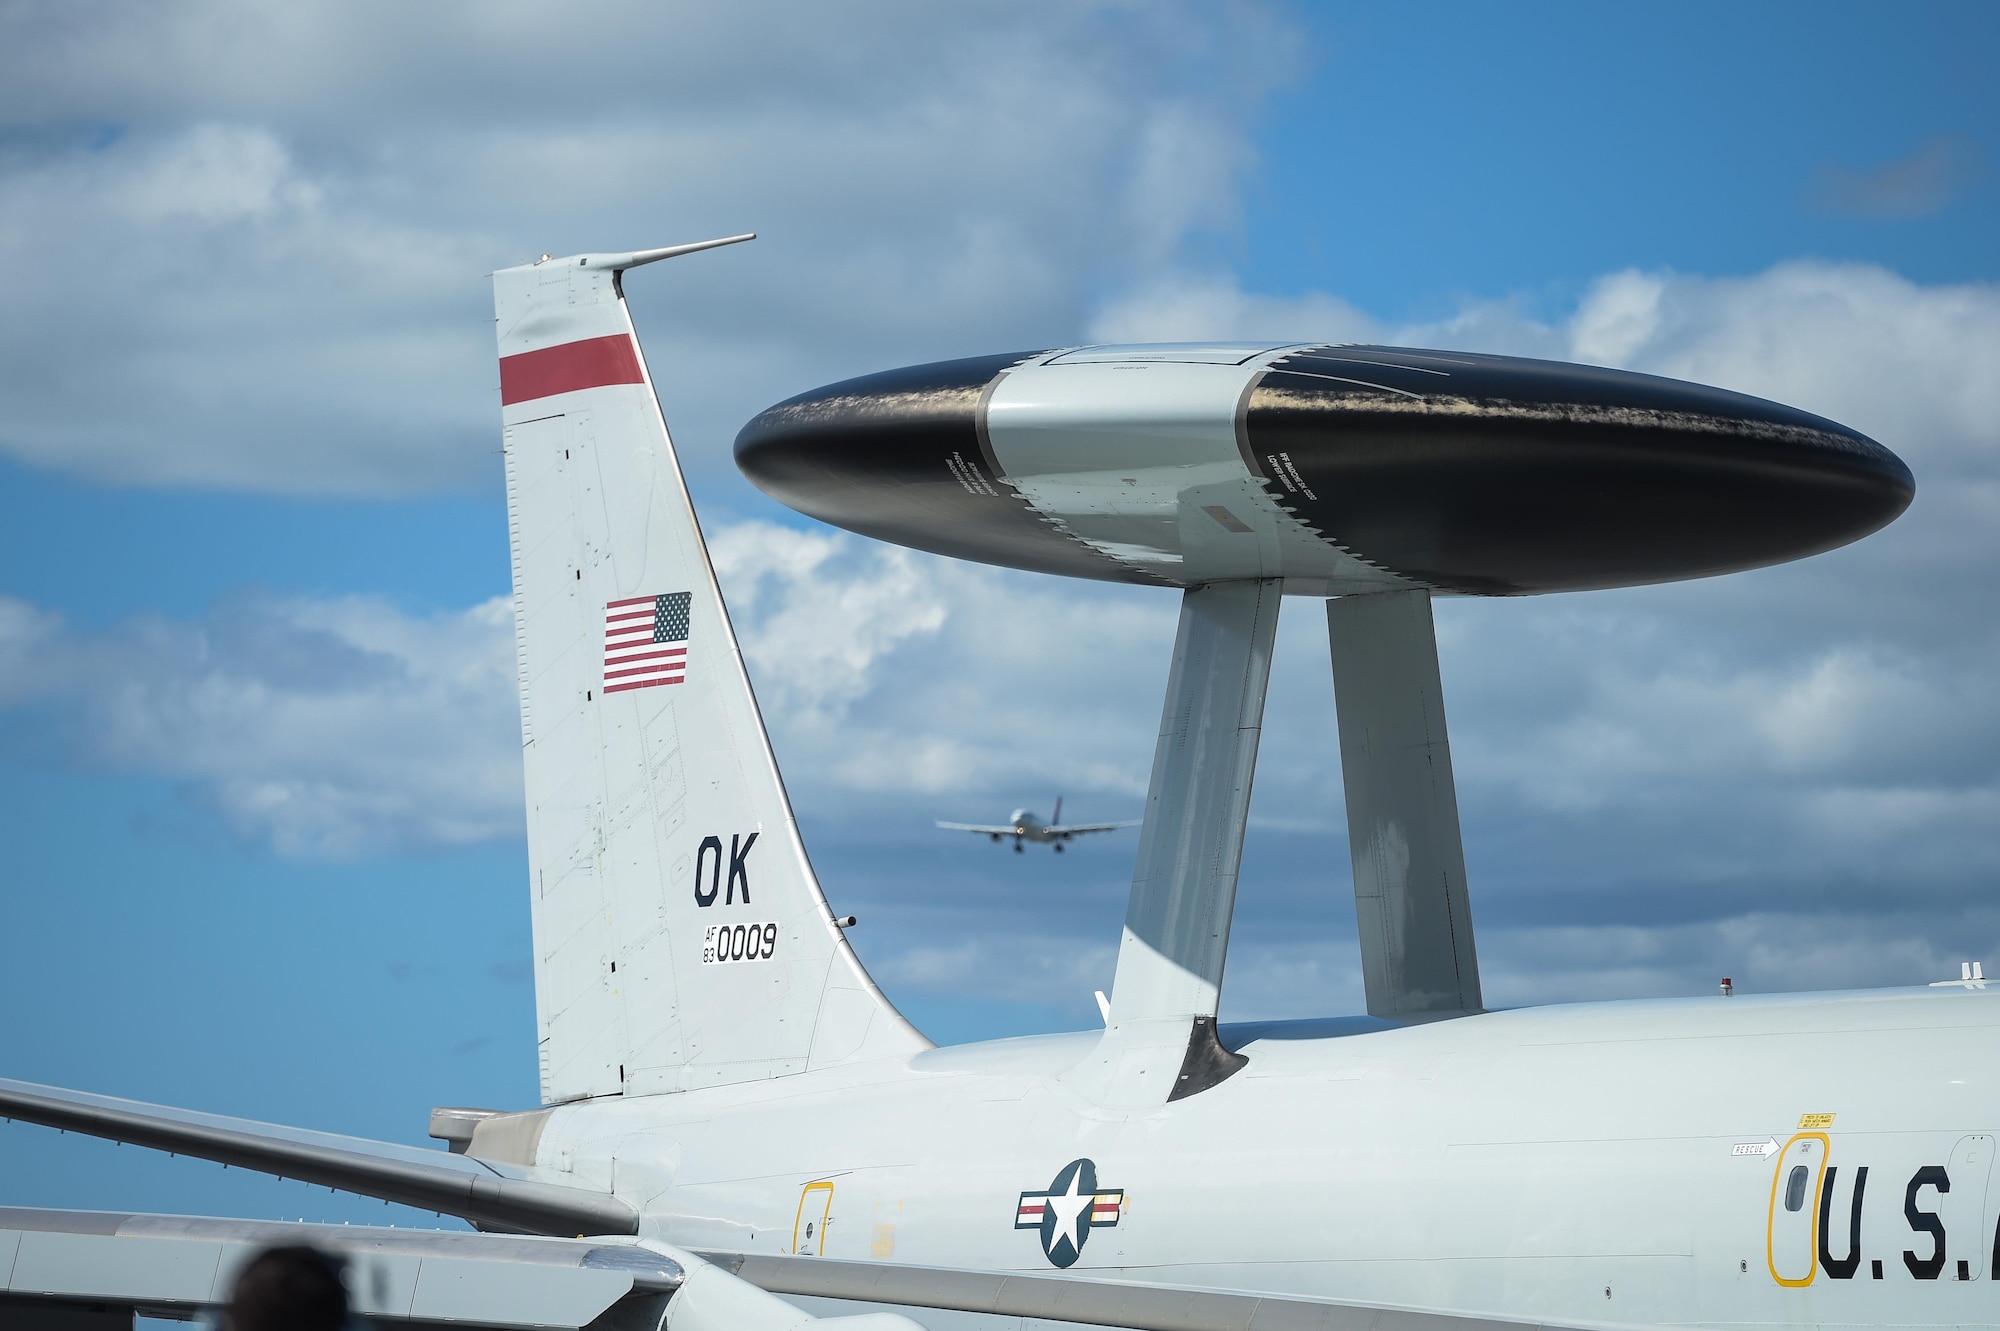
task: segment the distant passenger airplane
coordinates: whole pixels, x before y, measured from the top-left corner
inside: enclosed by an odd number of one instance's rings
[[[940,828],[988,835],[996,844],[1005,836],[1013,836],[1015,853],[1023,852],[1023,840],[1032,840],[1039,844],[1052,844],[1057,854],[1063,851],[1065,842],[1075,836],[1139,825],[1139,820],[1093,824],[1062,825],[1060,821],[1062,800],[1058,796],[1050,822],[1045,823],[1034,813],[1025,809],[1015,809],[1005,825],[977,825],[940,821],[935,824]]]

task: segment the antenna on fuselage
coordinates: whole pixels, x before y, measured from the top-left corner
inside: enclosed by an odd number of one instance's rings
[[[800,511],[860,533],[946,555],[1031,570],[1183,589],[1179,625],[1105,1034],[1093,1055],[1065,1076],[1082,1095],[1113,1107],[1157,1105],[1216,1086],[1244,1062],[1220,1042],[1216,1014],[1281,593],[1326,598],[1365,989],[1370,1013],[1407,1022],[1477,1012],[1482,1003],[1431,608],[1432,594],[1511,596],[1661,582],[1753,568],[1835,548],[1887,524],[1913,497],[1909,470],[1883,446],[1836,423],[1757,398],[1621,371],[1484,355],[1377,347],[1261,343],[1094,347],[973,358],[891,371],[805,393],[760,414],[737,436],[737,463],[759,488]]]

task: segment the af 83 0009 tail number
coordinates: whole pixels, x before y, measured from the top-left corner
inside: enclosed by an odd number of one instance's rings
[[[731,963],[770,960],[774,956],[778,939],[778,924],[774,922],[745,922],[710,926],[706,932],[702,957],[703,964]]]

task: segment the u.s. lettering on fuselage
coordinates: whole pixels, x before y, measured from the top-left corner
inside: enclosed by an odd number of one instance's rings
[[[760,833],[731,833],[726,853],[720,836],[711,834],[701,839],[696,853],[693,892],[696,908],[737,905],[739,894],[743,905],[751,905],[750,855]],[[702,964],[721,964],[770,960],[775,956],[779,927],[776,921],[718,923],[707,927],[703,941]]]
[[[1770,1273],[1782,1284],[1797,1287],[1813,1283],[1811,1274],[1836,1280],[1912,1278],[1921,1281],[2000,1281],[2000,1228],[1991,1210],[2000,1197],[1984,1193],[1988,1169],[1984,1159],[1977,1165],[1978,1180],[1965,1180],[1965,1187],[1981,1189],[1981,1195],[1953,1198],[1953,1182],[1945,1164],[1915,1166],[1893,1196],[1881,1189],[1882,1170],[1865,1165],[1838,1165],[1827,1162],[1809,1189],[1793,1180],[1809,1166],[1781,1164],[1772,1184]],[[1780,1279],[1777,1227],[1784,1212],[1795,1212],[1814,1206],[1812,1262],[1807,1280]],[[1872,1247],[1869,1238],[1881,1235],[1889,1229],[1887,1249]]]

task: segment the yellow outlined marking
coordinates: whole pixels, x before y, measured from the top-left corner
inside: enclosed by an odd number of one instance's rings
[[[833,1183],[821,1181],[808,1184],[803,1189],[795,1222],[791,1251],[796,1255],[799,1251],[801,1233],[809,1221],[814,1224],[814,1237],[811,1241],[814,1255],[823,1254],[826,1220],[829,1213],[834,1187]]]
[[[1788,1139],[1777,1156],[1767,1213],[1767,1268],[1776,1283],[1786,1288],[1803,1288],[1812,1284],[1818,1270],[1818,1225],[1820,1193],[1824,1185],[1827,1163],[1830,1156],[1830,1139],[1822,1132],[1799,1132]],[[1790,1164],[1789,1152],[1795,1143],[1809,1139],[1820,1142],[1821,1152],[1811,1197],[1808,1202],[1809,1262],[1806,1275],[1800,1279],[1788,1279],[1779,1274],[1775,1265],[1774,1230],[1779,1188]],[[1832,1115],[1806,1115],[1807,1118],[1825,1117],[1830,1121]]]

